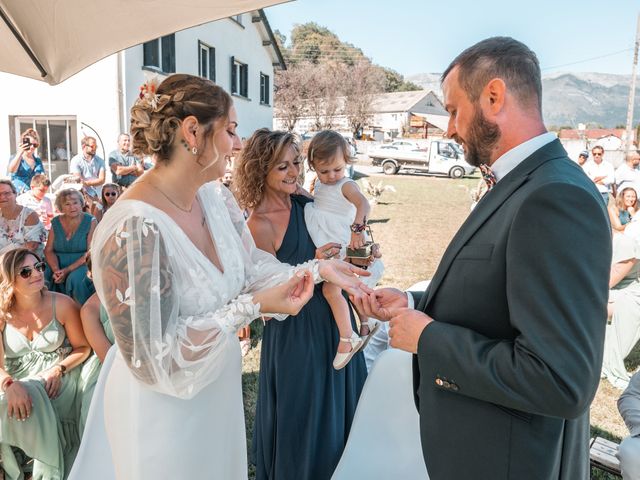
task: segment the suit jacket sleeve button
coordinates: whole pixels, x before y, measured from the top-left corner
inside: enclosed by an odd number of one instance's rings
[[[456,391],[460,390],[459,389],[458,385],[454,383],[452,383],[451,386],[451,390]]]
[[[451,385],[448,381],[444,381],[443,384],[444,388],[448,388],[447,389],[451,387]]]
[[[435,383],[439,386],[443,386],[443,382],[444,383],[442,379],[438,378],[436,378]]]

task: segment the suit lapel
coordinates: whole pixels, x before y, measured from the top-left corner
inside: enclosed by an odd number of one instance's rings
[[[530,174],[541,165],[552,159],[566,158],[566,152],[558,140],[554,140],[529,156],[498,182],[490,192],[479,202],[453,238],[444,254],[427,290],[427,294],[417,309],[424,311],[428,307],[451,265],[459,252],[476,232],[487,220],[520,186],[526,182]]]

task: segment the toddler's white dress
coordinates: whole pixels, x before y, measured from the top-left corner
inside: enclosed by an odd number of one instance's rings
[[[341,243],[342,247],[340,254],[342,259],[346,254],[346,249],[351,239],[351,232],[350,227],[354,222],[356,214],[356,207],[348,201],[342,192],[343,186],[349,182],[355,183],[352,179],[345,177],[334,184],[328,185],[316,180],[314,192],[314,202],[310,202],[305,205],[305,220],[308,232],[317,248],[331,242]],[[362,278],[363,282],[373,288],[381,278],[384,270],[383,262],[379,258],[369,268],[371,276]]]

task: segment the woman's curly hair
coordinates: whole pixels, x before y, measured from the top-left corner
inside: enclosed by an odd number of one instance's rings
[[[294,133],[279,131],[271,131],[265,127],[257,130],[246,142],[234,168],[234,188],[236,192],[238,201],[242,207],[252,209],[259,205],[263,197],[267,175],[276,164],[281,161],[287,151],[290,147],[295,151],[296,155],[300,155],[300,147],[298,139]]]
[[[213,125],[216,120],[227,117],[232,104],[231,98],[223,89],[207,79],[185,74],[174,74],[165,79],[159,86],[151,102],[148,96],[141,96],[132,107],[130,127],[132,152],[136,155],[144,155],[155,156],[157,161],[167,162],[171,155],[177,132],[183,119],[189,116],[195,116],[199,123],[205,126],[205,142],[213,129]]]

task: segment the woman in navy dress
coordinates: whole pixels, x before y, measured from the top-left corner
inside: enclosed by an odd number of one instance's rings
[[[299,314],[280,322],[266,322],[263,335],[257,406],[254,429],[254,456],[257,480],[272,479],[281,480],[330,479],[345,446],[357,404],[366,376],[366,369],[362,352],[357,353],[344,369],[336,371],[331,364],[340,338],[329,306],[322,293],[321,285],[317,285],[313,296]],[[280,261],[293,265],[315,258],[327,258],[340,252],[337,244],[322,245],[317,250],[308,233],[304,218],[304,205],[312,199],[296,194],[299,171],[299,149],[293,134],[260,129],[248,140],[234,173],[240,203],[253,211],[247,222],[258,247],[275,255]],[[352,315],[353,329],[357,327]]]

